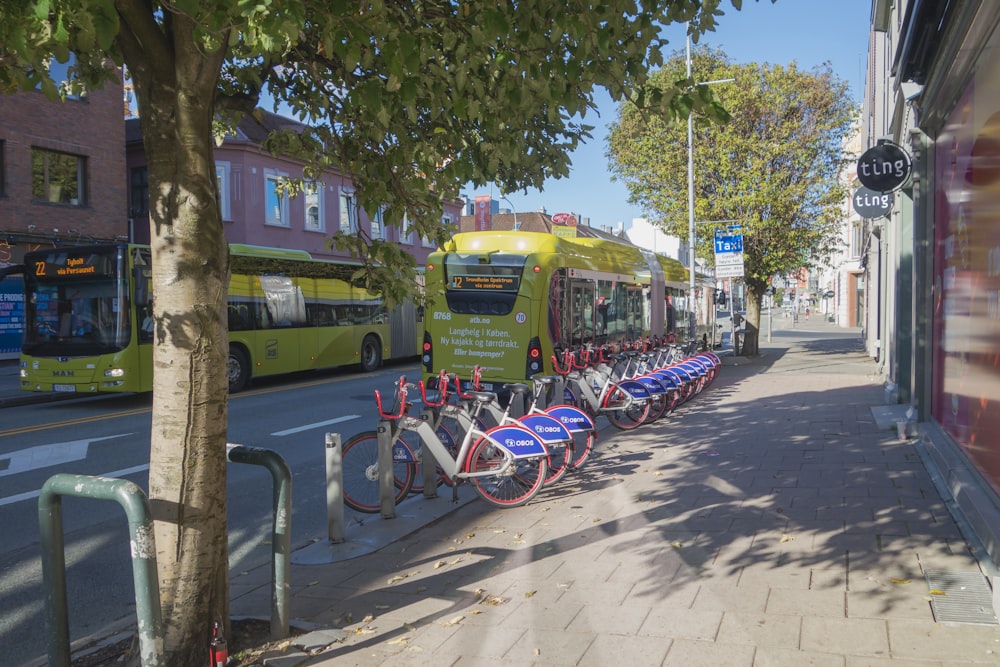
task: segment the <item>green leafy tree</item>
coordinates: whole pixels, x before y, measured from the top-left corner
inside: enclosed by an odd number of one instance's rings
[[[116,66],[126,66],[133,84],[148,161],[156,334],[149,484],[164,621],[165,665],[202,665],[211,622],[228,619],[226,512],[227,339],[225,305],[229,260],[216,195],[213,140],[257,107],[264,92],[312,128],[300,134],[276,132],[266,141],[270,150],[300,157],[305,183],[332,165],[351,175],[361,207],[387,206],[385,222],[398,225],[405,212],[419,235],[441,239],[441,201],[455,196],[461,183],[496,183],[506,192],[541,186],[545,179],[569,174],[569,154],[592,130],[580,121],[593,107],[598,86],[662,117],[685,116],[691,108],[711,118],[722,114],[712,98],[692,95],[687,83],[647,88],[648,67],[662,64],[663,25],[686,20],[693,35],[714,28],[722,0],[655,0],[641,4],[619,0],[585,3],[527,0],[514,4],[480,0],[378,0],[350,3],[339,0],[26,0],[0,3],[0,93],[40,88],[53,98],[119,79]],[[412,260],[396,246],[355,236],[335,239],[366,260],[368,285],[398,299],[412,283]],[[69,92],[48,78],[50,60],[65,62],[74,55]]]
[[[694,217],[697,224],[697,255],[714,258],[714,231],[735,223],[741,225],[744,244],[745,285],[747,290],[745,356],[759,353],[760,305],[772,276],[792,274],[802,268],[819,265],[837,247],[846,191],[840,177],[844,164],[843,141],[857,112],[844,82],[832,75],[828,64],[806,72],[792,65],[734,64],[722,51],[697,46],[692,52],[692,78],[687,78],[686,53],[676,52],[662,68],[651,74],[650,83],[671,88],[701,82],[720,82],[700,89],[712,88],[731,118],[727,123],[709,123],[695,108],[693,137]],[[627,183],[631,200],[650,212],[651,222],[669,233],[687,239],[689,226],[688,181],[688,145],[686,117],[657,116],[626,102],[619,107],[619,118],[609,134],[607,152],[615,177]]]

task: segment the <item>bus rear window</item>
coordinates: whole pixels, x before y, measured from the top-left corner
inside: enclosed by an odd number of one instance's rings
[[[526,261],[525,256],[499,253],[467,254],[450,253],[445,258],[444,264],[446,275],[446,298],[449,308],[456,313],[505,315],[512,310],[520,285],[522,272]]]

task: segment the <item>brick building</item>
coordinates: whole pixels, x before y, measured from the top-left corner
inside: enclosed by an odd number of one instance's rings
[[[326,246],[328,239],[338,230],[347,233],[364,233],[371,238],[397,242],[422,265],[436,244],[403,229],[388,227],[382,223],[380,210],[367,211],[359,207],[350,178],[333,168],[324,174],[321,186],[292,198],[278,196],[280,178],[302,178],[302,163],[290,158],[272,155],[261,147],[267,136],[275,130],[300,125],[297,121],[261,110],[259,120],[249,115],[244,117],[233,134],[216,147],[214,152],[223,224],[227,242],[305,250],[316,258],[345,258],[348,254]],[[126,147],[129,188],[128,209],[133,238],[136,242],[149,243],[147,163],[141,133],[140,119],[136,118],[126,122]],[[442,223],[459,223],[462,201],[445,202]]]
[[[107,83],[99,90],[92,91],[83,97],[52,102],[40,92],[27,92],[0,96],[0,259],[0,263],[21,262],[24,252],[49,245],[63,245],[122,237],[128,233],[126,212],[125,127],[122,84]]]

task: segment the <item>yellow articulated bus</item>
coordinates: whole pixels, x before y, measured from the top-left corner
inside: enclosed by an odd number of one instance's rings
[[[688,298],[688,271],[681,263],[627,243],[591,237],[564,238],[544,233],[499,231],[459,233],[442,249],[429,255],[425,272],[428,303],[422,353],[424,380],[432,384],[442,368],[467,379],[476,365],[483,368],[484,389],[498,391],[505,382],[524,382],[536,373],[553,374],[551,355],[586,345],[620,344],[649,336],[674,336],[683,343],[689,330],[689,307],[714,316],[714,308],[707,311]],[[713,293],[714,283],[700,280],[700,291]],[[711,331],[714,323],[701,323],[697,331]]]
[[[305,251],[232,245],[228,303],[230,391],[238,391],[254,377],[353,364],[368,372],[378,368],[383,360],[418,356],[417,311],[411,303],[388,313],[379,297],[351,283],[356,264],[314,259]],[[24,391],[93,393],[110,392],[144,392],[152,390],[152,353],[153,333],[150,248],[128,243],[45,249],[24,255],[25,327],[21,358],[21,387]]]

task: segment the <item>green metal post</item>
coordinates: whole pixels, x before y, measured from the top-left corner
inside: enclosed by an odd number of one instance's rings
[[[273,589],[270,626],[272,639],[282,639],[288,637],[289,633],[291,541],[291,516],[292,512],[291,489],[291,472],[283,458],[275,452],[265,449],[232,444],[227,444],[227,457],[230,462],[251,464],[266,467],[271,473],[273,480],[272,581]]]
[[[40,493],[38,507],[42,554],[43,578],[49,633],[49,665],[53,667],[69,667],[71,663],[66,585],[65,559],[60,498],[65,495],[102,500],[115,500],[123,507],[129,524],[141,664],[145,667],[160,667],[164,665],[163,650],[163,632],[152,516],[147,498],[139,486],[128,480],[56,473],[46,481]]]

